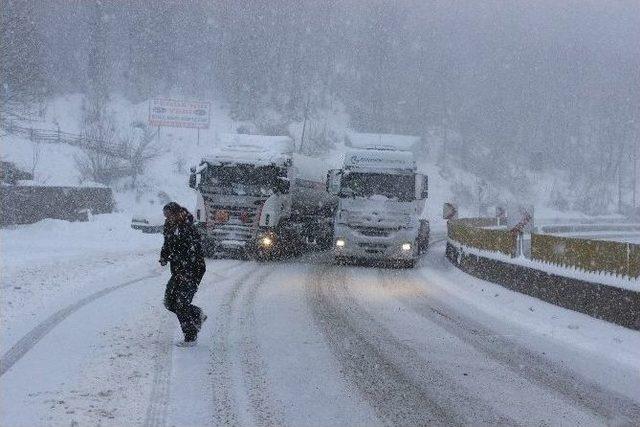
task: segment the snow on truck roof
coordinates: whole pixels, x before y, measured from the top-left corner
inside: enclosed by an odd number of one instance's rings
[[[293,162],[296,169],[296,174],[299,178],[311,181],[320,182],[324,184],[326,180],[328,170],[334,168],[340,168],[342,161],[342,157],[337,158],[333,157],[325,158],[310,157],[302,154],[296,153],[293,158]]]
[[[291,160],[293,152],[293,141],[287,136],[273,136],[257,135],[235,134],[223,134],[218,136],[214,149],[211,155],[205,156],[202,160],[212,165],[226,163],[246,163],[258,165],[283,165]]]
[[[354,148],[384,149],[407,150],[413,149],[420,141],[420,137],[409,135],[385,134],[349,132],[348,135],[349,145]]]

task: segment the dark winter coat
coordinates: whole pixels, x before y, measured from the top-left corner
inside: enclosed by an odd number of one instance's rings
[[[193,223],[193,216],[185,210],[186,215],[186,219],[176,223],[172,223],[165,221],[163,233],[164,235],[164,242],[160,256],[160,261],[165,261],[170,263],[171,271],[173,275],[179,275],[188,281],[197,284],[201,279],[206,269],[199,233]]]

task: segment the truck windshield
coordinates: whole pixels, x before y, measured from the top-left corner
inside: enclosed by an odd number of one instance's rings
[[[374,173],[350,173],[342,176],[340,195],[346,197],[363,197],[382,196],[391,199],[401,201],[411,201],[415,199],[415,179],[414,175],[398,175]]]
[[[274,166],[266,166],[256,167],[249,165],[235,165],[233,166],[214,166],[207,169],[206,182],[212,186],[212,191],[219,194],[261,196],[267,196],[273,194],[278,176],[286,176],[286,172]]]

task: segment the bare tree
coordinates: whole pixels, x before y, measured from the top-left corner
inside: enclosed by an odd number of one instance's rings
[[[153,144],[156,139],[156,133],[152,131],[146,123],[137,121],[132,123],[131,128],[131,132],[125,137],[120,140],[121,151],[126,154],[125,164],[131,179],[131,188],[136,188],[138,176],[143,173],[147,162],[158,156]]]
[[[46,86],[41,62],[42,48],[42,41],[39,32],[32,19],[34,5],[28,2],[9,0],[5,0],[0,13],[0,27],[2,42],[0,50],[0,75],[1,79],[0,94],[0,116],[3,120],[22,119],[33,116],[42,109],[41,104],[46,93]]]
[[[84,147],[80,155],[75,156],[75,161],[79,171],[83,180],[89,180],[107,185],[113,183],[115,179],[126,176],[127,172],[120,161],[104,151],[90,147]],[[114,121],[108,114],[101,112],[98,119],[96,119],[94,107],[98,106],[102,112],[104,108],[96,103],[92,103],[91,112],[87,115],[90,119],[85,118],[84,127],[82,131],[82,136],[88,140],[99,141],[101,146],[113,146],[116,138]]]

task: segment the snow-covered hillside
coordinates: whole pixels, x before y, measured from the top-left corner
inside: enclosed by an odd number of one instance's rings
[[[196,129],[161,128],[152,146],[157,156],[149,162],[133,189],[127,179],[122,179],[113,186],[118,209],[129,214],[158,215],[159,206],[169,198],[193,209],[196,195],[187,185],[189,169],[212,150],[221,134],[234,133],[241,128],[258,133],[257,124],[233,120],[223,102],[212,100],[211,128],[201,130],[199,141]],[[450,162],[438,162],[438,154],[443,148],[437,132],[425,136],[427,149],[417,151],[419,168],[430,177],[430,194],[424,214],[439,226],[443,225],[441,218],[443,202],[454,201],[459,205],[462,217],[478,215],[478,187],[482,180],[477,176]],[[35,143],[23,136],[7,134],[2,137],[2,159],[14,162],[25,171],[33,171],[35,182],[50,185],[79,185],[82,179],[76,159],[82,155],[81,149],[64,144]],[[560,212],[553,205],[562,190],[562,176],[532,176],[537,182],[526,197],[513,195],[500,183],[491,182],[483,183],[485,204],[489,206],[512,201],[535,205],[537,218],[578,218],[586,216],[576,211]],[[325,132],[329,131],[335,141],[332,147],[326,147],[319,153],[298,157],[308,170],[312,166],[315,179],[322,179],[326,170],[340,166],[344,151],[355,133],[349,127],[349,118],[339,107],[332,111],[319,112],[317,117],[307,123],[307,139],[311,130],[320,127]],[[84,104],[83,95],[66,95],[49,100],[43,117],[21,124],[24,126],[75,133],[81,133]],[[120,137],[127,136],[133,122],[146,122],[148,114],[148,102],[132,103],[121,96],[112,96],[108,109]],[[292,122],[286,128],[298,147],[302,136],[303,122]],[[406,136],[398,136],[398,143],[405,143]],[[385,143],[394,144],[391,139]]]

